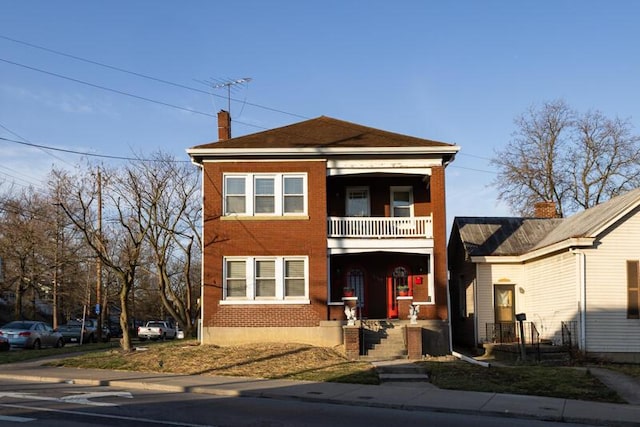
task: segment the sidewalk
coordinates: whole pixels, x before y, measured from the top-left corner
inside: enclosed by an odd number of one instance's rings
[[[544,397],[446,390],[416,385],[387,387],[372,385],[329,383],[283,380],[267,380],[239,377],[168,374],[53,367],[43,366],[36,362],[23,363],[0,366],[0,378],[14,380],[80,384],[98,386],[108,386],[129,389],[160,390],[164,391],[198,393],[235,397],[265,397],[281,399],[293,399],[302,401],[423,411],[435,411],[535,419],[613,426],[638,426],[640,419],[640,406],[603,403]]]

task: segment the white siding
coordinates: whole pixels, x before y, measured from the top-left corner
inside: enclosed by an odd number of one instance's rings
[[[523,266],[520,264],[477,264],[476,288],[477,330],[476,335],[478,338],[479,342],[486,342],[486,323],[494,323],[494,307],[493,309],[494,295],[493,293],[495,284],[511,284],[515,285],[515,300],[516,312],[523,312],[523,307],[518,290],[519,285],[523,283]]]
[[[526,280],[526,285],[522,286],[526,302],[527,321],[533,322],[539,332],[542,339],[548,339],[559,345],[562,341],[561,328],[561,321],[578,321],[579,299],[576,262],[578,257],[569,251],[525,264]]]
[[[585,251],[586,257],[587,304],[586,341],[586,350],[590,352],[640,352],[640,320],[626,318],[627,301],[626,260],[640,260],[640,215],[636,210],[635,214],[627,219],[602,238],[596,249]]]

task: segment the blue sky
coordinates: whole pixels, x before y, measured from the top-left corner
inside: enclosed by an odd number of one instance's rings
[[[325,115],[385,130],[458,144],[462,150],[447,172],[448,217],[509,215],[507,207],[497,202],[495,188],[488,185],[497,177],[488,159],[507,144],[514,129],[513,119],[532,105],[560,98],[579,111],[597,109],[609,116],[630,117],[636,133],[640,133],[640,24],[640,2],[630,1],[398,1],[196,1],[180,2],[158,1],[28,1],[4,2],[0,18],[0,137],[95,154],[121,156],[163,150],[186,160],[185,148],[217,140],[216,111],[227,107],[226,91],[204,83],[251,77],[249,85],[235,85],[231,98],[234,137]],[[81,161],[80,156],[37,149],[0,140],[0,177],[20,185],[42,185],[43,175],[52,166],[69,167]],[[197,89],[184,89],[24,45],[30,44]],[[173,108],[134,97],[146,98],[185,109]]]

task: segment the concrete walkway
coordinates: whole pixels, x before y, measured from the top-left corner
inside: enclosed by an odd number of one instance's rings
[[[640,381],[619,372],[597,367],[589,367],[588,370],[604,384],[611,389],[617,392],[620,397],[630,404],[635,405],[640,405]],[[638,421],[638,425],[640,425],[640,418]]]
[[[14,380],[59,383],[72,383],[96,386],[108,386],[129,389],[160,390],[172,392],[186,392],[238,397],[265,397],[281,399],[293,399],[301,401],[425,411],[439,411],[519,418],[527,418],[611,426],[638,426],[640,422],[640,405],[613,404],[534,396],[444,390],[422,383],[385,386],[281,380],[267,380],[239,377],[148,373],[43,366],[36,362],[0,365],[0,378]]]

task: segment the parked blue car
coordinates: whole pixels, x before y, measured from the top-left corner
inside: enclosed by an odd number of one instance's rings
[[[13,321],[6,324],[0,328],[0,335],[7,338],[11,347],[24,348],[39,349],[43,347],[54,347],[58,348],[64,346],[64,339],[60,333],[56,331],[49,325],[43,322],[37,321]]]

